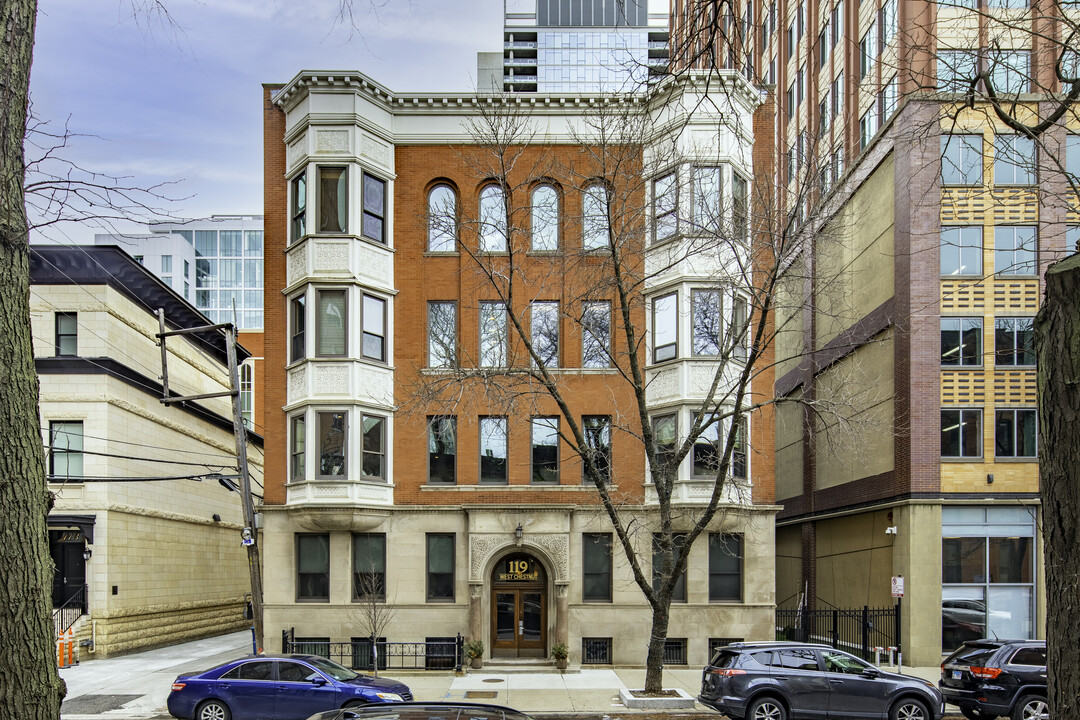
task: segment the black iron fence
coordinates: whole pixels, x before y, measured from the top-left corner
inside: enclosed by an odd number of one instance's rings
[[[901,644],[901,612],[898,606],[883,608],[871,608],[867,606],[854,609],[833,608],[829,609],[779,609],[775,611],[777,640],[823,643],[861,657],[866,660],[874,661],[874,648],[899,648]]]
[[[58,640],[87,610],[87,587],[84,585],[58,608],[53,611],[53,617],[55,636]]]
[[[314,638],[296,637],[294,629],[282,631],[282,652],[318,655],[332,660],[352,669],[369,671],[393,669],[460,670],[464,663],[463,638],[460,634],[455,637],[430,637],[421,642],[387,642],[385,638],[379,638],[373,643],[371,638],[353,638],[347,642],[330,642],[328,638]]]

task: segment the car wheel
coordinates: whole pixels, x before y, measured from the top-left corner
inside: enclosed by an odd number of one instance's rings
[[[781,702],[775,698],[766,696],[756,699],[749,705],[745,716],[745,720],[786,720],[787,716],[787,711]]]
[[[890,711],[890,720],[933,720],[924,702],[914,698],[903,698],[893,705]]]
[[[1048,720],[1049,716],[1048,705],[1046,699],[1041,697],[1029,695],[1022,698],[1016,703],[1011,715],[1012,720]]]
[[[231,713],[227,705],[220,701],[216,700],[209,700],[200,705],[195,714],[195,720],[230,720]]]
[[[996,714],[988,712],[978,707],[968,705],[964,705],[959,707],[960,712],[969,720],[994,720],[997,716]]]

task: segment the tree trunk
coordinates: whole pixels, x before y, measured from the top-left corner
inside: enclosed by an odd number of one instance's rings
[[[1035,344],[1037,355],[1040,478],[1043,520],[1047,609],[1046,616],[1048,695],[1051,718],[1072,718],[1077,716],[1080,693],[1080,595],[1080,501],[1080,327],[1080,255],[1073,256],[1050,267],[1046,275],[1046,298],[1035,324]]]
[[[670,593],[666,593],[666,597],[658,597],[652,613],[652,624],[646,664],[645,692],[660,692],[663,687],[663,679],[662,675],[664,659],[664,649],[668,633],[670,604],[671,600]]]
[[[0,720],[57,720],[64,687],[58,675],[54,633],[50,615],[53,566],[48,548],[47,515],[51,502],[46,483],[38,404],[38,383],[34,365],[29,308],[28,234],[23,192],[24,172],[23,139],[25,135],[28,91],[37,3],[32,0],[3,0],[0,5],[3,36],[0,42],[0,258],[0,518],[0,671]]]

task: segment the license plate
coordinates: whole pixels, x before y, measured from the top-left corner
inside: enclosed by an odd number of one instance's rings
[[[962,678],[962,671],[957,670],[953,670],[952,673],[952,677],[954,680],[958,680]]]

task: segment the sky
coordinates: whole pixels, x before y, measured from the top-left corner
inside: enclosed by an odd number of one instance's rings
[[[179,217],[193,218],[219,214],[262,214],[262,83],[285,83],[302,70],[359,70],[393,91],[471,92],[475,87],[476,53],[501,49],[504,0],[356,0],[355,25],[338,20],[339,0],[163,0],[177,27],[172,27],[160,17],[136,11],[154,0],[40,0],[31,79],[32,113],[52,130],[76,133],[64,155],[86,170],[126,177],[141,186],[174,181],[164,192],[181,200],[166,206]],[[88,240],[100,227],[67,224],[47,230],[54,241]]]

